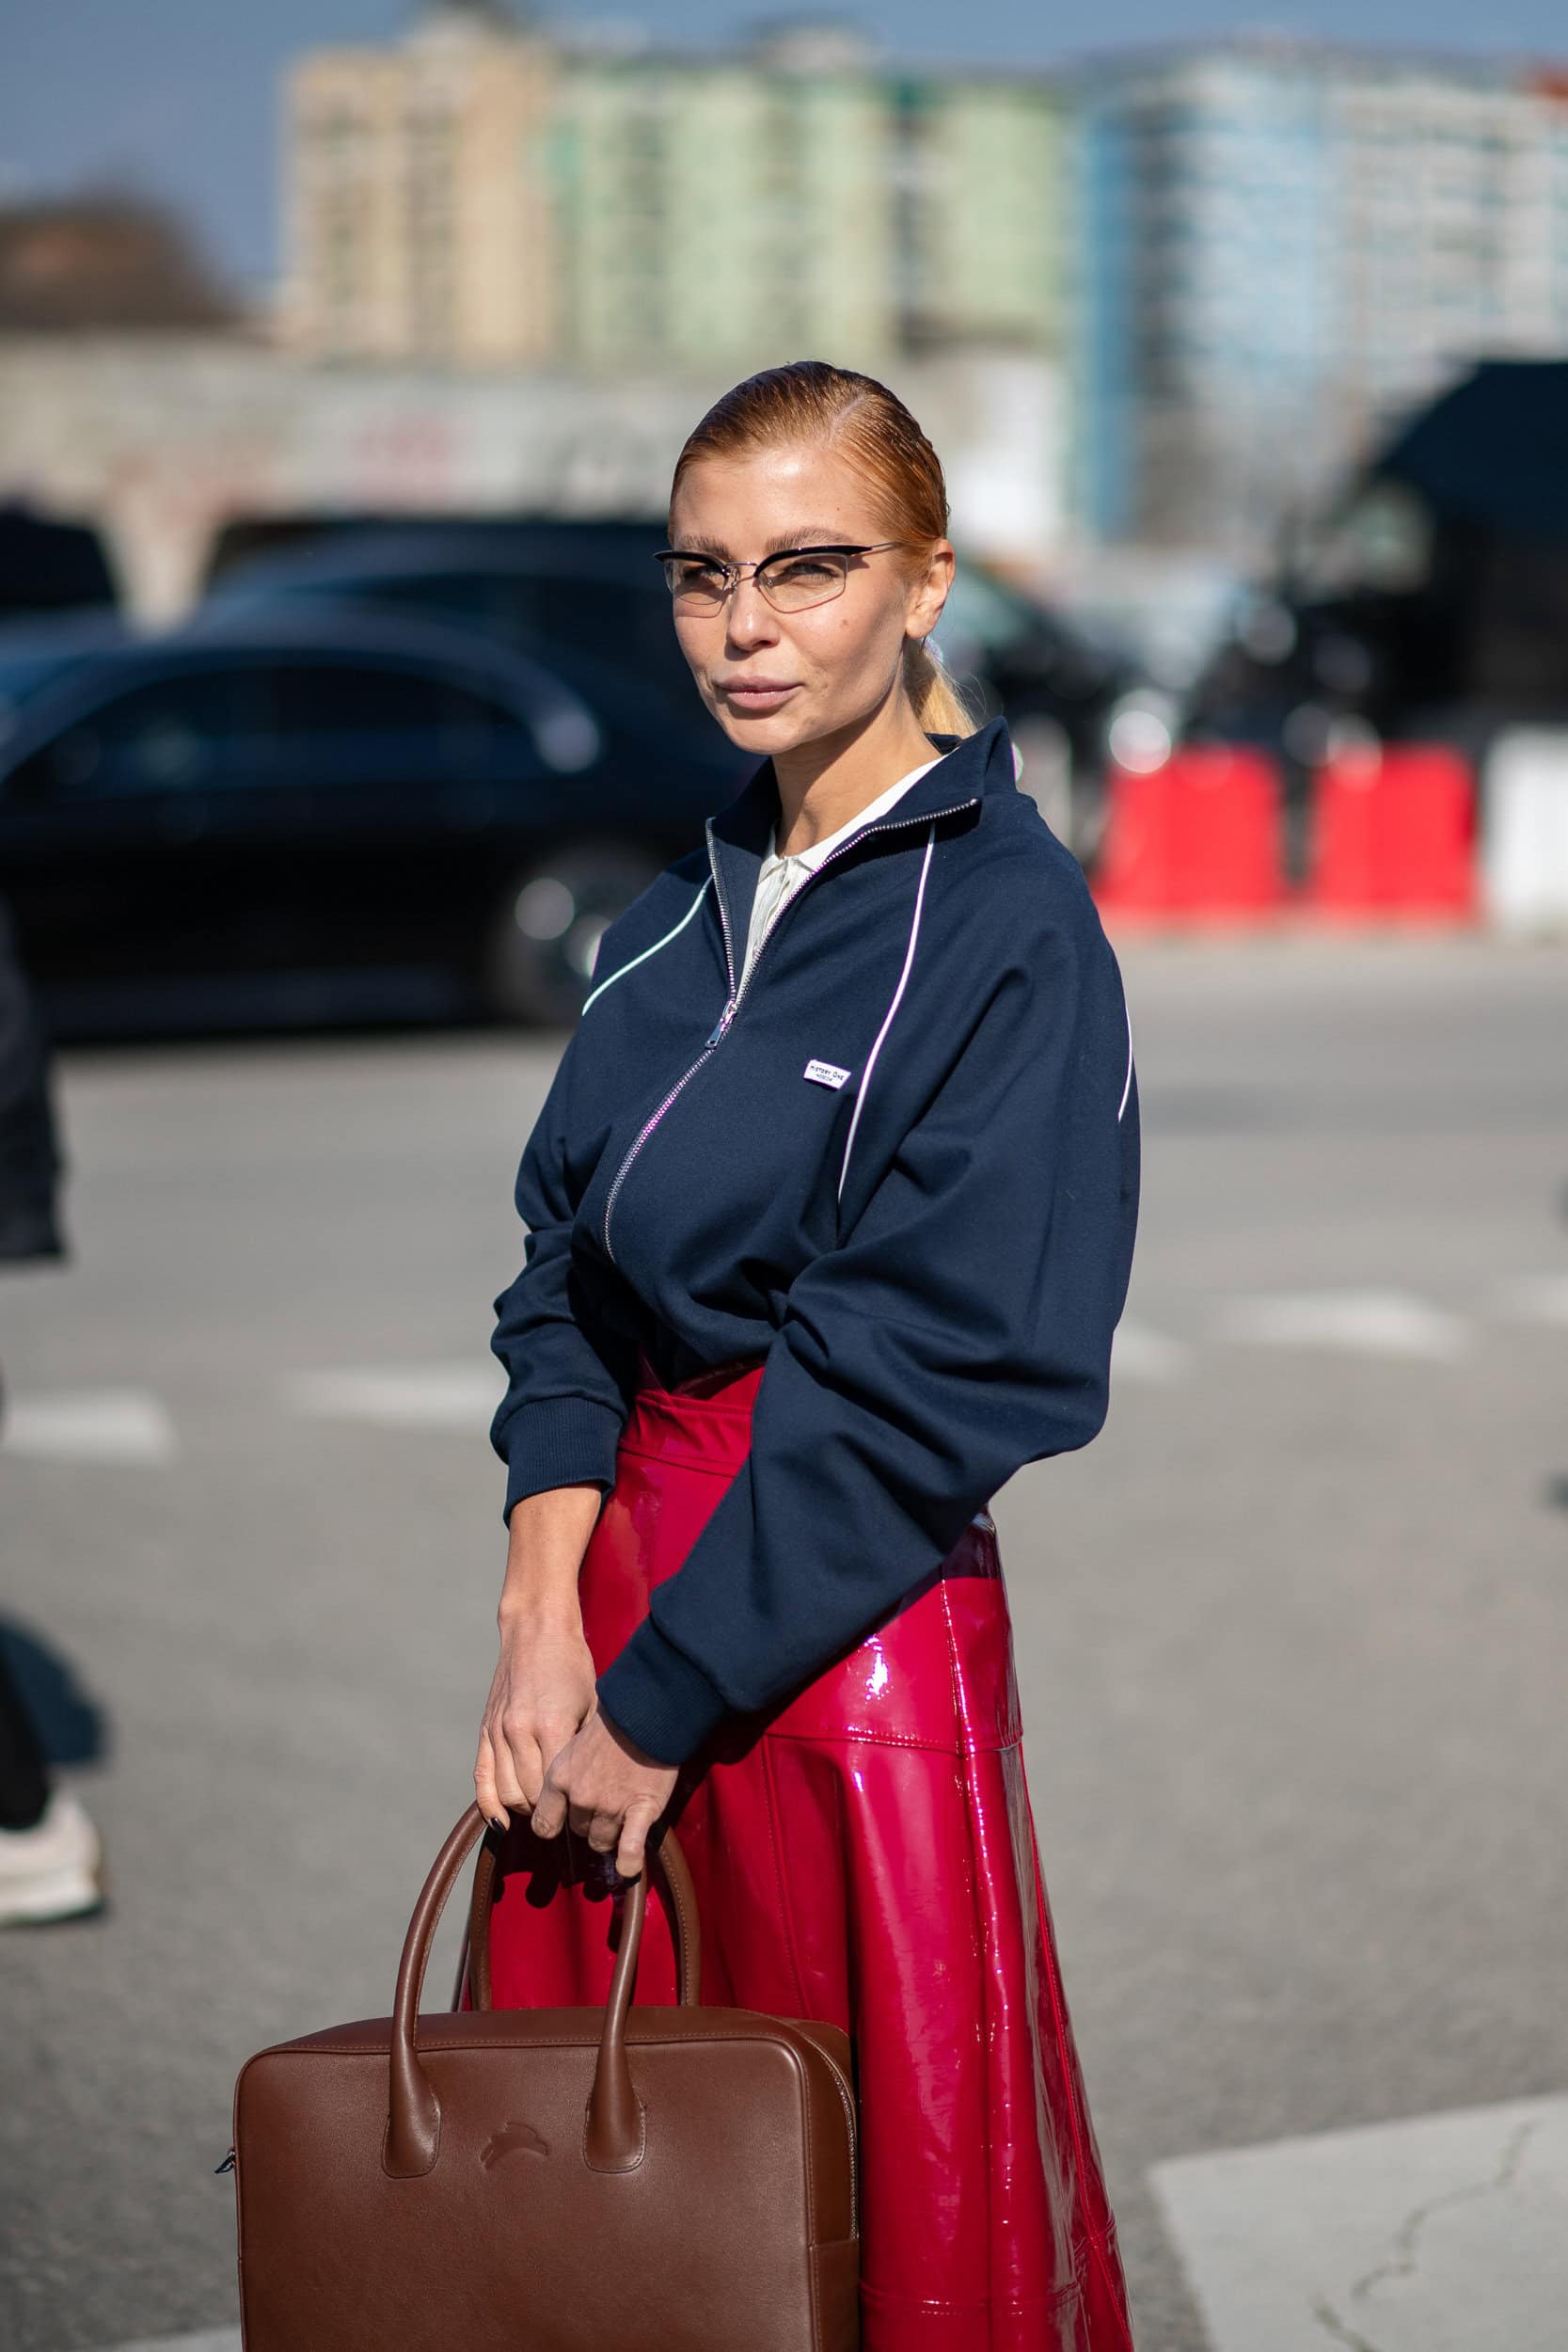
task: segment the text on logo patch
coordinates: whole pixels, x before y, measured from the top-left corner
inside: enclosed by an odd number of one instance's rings
[[[806,1079],[835,1089],[841,1089],[851,1073],[847,1068],[841,1068],[824,1060],[814,1058],[806,1064],[803,1074]]]

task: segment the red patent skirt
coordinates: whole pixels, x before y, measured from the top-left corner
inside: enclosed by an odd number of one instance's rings
[[[1010,1621],[993,1523],[981,1513],[933,1576],[840,1661],[767,1711],[731,1715],[683,1767],[670,1808],[700,1901],[703,2002],[832,2022],[849,2032],[855,2062],[861,2173],[862,2323],[864,2352],[1130,2352],[1132,2340],[1116,2236],[1059,1974],[1023,1764]],[[651,1587],[676,1571],[745,1457],[761,1362],[724,1368],[666,1391],[645,1359],[618,1464],[579,1574],[583,1626],[597,1671],[605,1670],[646,1613]],[[596,2005],[607,1997],[618,1937],[608,1866],[571,1830],[542,1840],[516,1816],[490,1937],[496,2007]],[[657,1869],[651,1875],[636,1999],[661,2005],[676,2001],[673,1944]]]

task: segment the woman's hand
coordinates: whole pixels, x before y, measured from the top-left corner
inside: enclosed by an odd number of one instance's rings
[[[595,1668],[574,1597],[529,1602],[510,1610],[502,1618],[500,1653],[484,1710],[473,1776],[480,1809],[498,1826],[506,1826],[505,1808],[515,1806],[531,1813],[538,1803],[551,1760],[569,1743],[595,1704]]]
[[[541,1837],[558,1835],[565,1820],[600,1853],[614,1853],[616,1871],[624,1878],[634,1878],[644,1867],[646,1834],[667,1807],[679,1777],[679,1767],[663,1765],[641,1750],[595,1703],[592,1712],[549,1765],[532,1817],[532,1828]]]
[[[511,1510],[509,1557],[499,1618],[501,1650],[484,1712],[473,1775],[481,1811],[500,1829],[510,1825],[506,1807],[527,1810],[537,1836],[555,1836],[566,1821],[600,1854],[613,1853],[619,1874],[634,1878],[642,1867],[646,1832],[671,1800],[680,1771],[647,1755],[597,1708],[594,1661],[583,1631],[576,1578],[600,1506],[600,1489],[594,1482],[578,1482],[520,1500]]]

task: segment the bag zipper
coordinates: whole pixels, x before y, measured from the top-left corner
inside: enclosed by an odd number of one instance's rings
[[[822,861],[778,911],[737,987],[736,979],[732,937],[710,818],[705,823],[709,859],[721,922],[728,990],[727,1000],[699,1056],[682,1074],[643,1125],[619,1166],[607,1198],[600,1233],[607,1257],[616,1263],[610,1241],[610,1220],[618,1194],[634,1159],[684,1087],[717,1049],[731,1025],[762,957],[785,916],[831,865],[874,833],[931,823],[980,803],[977,795],[937,811],[900,818],[893,817],[861,828]]]

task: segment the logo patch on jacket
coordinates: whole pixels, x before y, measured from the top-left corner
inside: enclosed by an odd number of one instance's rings
[[[841,1068],[822,1059],[814,1058],[806,1064],[803,1074],[806,1079],[836,1089],[842,1087],[852,1073],[848,1069]]]

